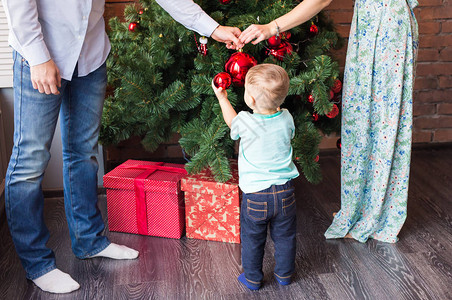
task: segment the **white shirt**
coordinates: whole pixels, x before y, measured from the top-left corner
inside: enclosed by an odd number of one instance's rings
[[[209,37],[213,32],[219,25],[219,24],[208,15],[195,3],[191,0],[156,0],[156,2],[176,20],[188,29],[195,31],[202,35]]]
[[[9,44],[27,60],[31,67],[53,59],[60,71],[61,77],[70,81],[75,68],[78,62],[78,76],[84,76],[95,70],[104,63],[110,50],[110,44],[105,31],[105,25],[103,17],[105,0],[2,0],[6,13],[10,30],[9,37]],[[219,24],[211,18],[196,4],[191,0],[159,0],[158,3],[177,21],[189,29],[194,30],[203,35],[209,36]]]

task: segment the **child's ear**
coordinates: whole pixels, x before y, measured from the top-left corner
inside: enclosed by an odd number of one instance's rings
[[[250,95],[250,105],[253,107],[257,106],[256,105],[256,101],[254,97]]]

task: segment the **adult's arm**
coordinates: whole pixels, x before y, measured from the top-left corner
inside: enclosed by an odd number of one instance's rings
[[[19,45],[21,53],[28,62],[30,66],[31,81],[34,88],[39,90],[40,93],[53,94],[59,94],[57,87],[61,87],[61,79],[58,68],[52,60],[49,52],[44,40],[40,23],[38,19],[38,12],[36,0],[3,0],[3,3],[8,21],[10,33],[15,42]]]
[[[170,14],[173,19],[180,23],[188,29],[195,31],[202,35],[210,37],[220,42],[224,42],[228,48],[232,48],[235,49],[240,43],[238,37],[241,32],[238,28],[220,25],[207,14],[202,9],[199,5],[190,0],[156,0],[157,3],[166,11]]]
[[[36,0],[3,0],[3,3],[8,21],[9,25],[10,34],[13,38],[20,46],[22,54],[27,60],[31,66],[41,64],[47,61],[51,58],[43,37],[41,26],[38,19],[38,12]]]
[[[281,33],[299,25],[309,20],[330,4],[332,0],[304,0],[292,10],[286,14],[265,25],[259,25],[255,24],[251,25],[245,30],[242,33],[239,38],[242,43],[246,44],[252,41],[252,44],[256,44],[271,37],[277,33],[276,25]]]
[[[202,35],[210,37],[213,32],[219,25],[218,23],[203,11],[199,5],[195,3],[191,0],[156,0],[157,3],[166,11],[170,14],[173,19],[180,23],[188,29],[195,31]]]

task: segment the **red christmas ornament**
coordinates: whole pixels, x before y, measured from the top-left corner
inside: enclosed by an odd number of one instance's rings
[[[275,57],[282,62],[286,54],[291,54],[291,53],[293,50],[293,48],[291,44],[286,41],[281,41],[281,43],[279,47],[274,49],[271,49],[267,50],[267,54]]]
[[[318,114],[314,112],[312,115],[312,120],[315,121],[313,122],[318,121],[319,117],[319,115]]]
[[[257,60],[249,54],[242,52],[237,52],[232,54],[228,60],[225,65],[225,71],[229,73],[232,78],[232,82],[235,86],[242,87],[244,86],[246,74],[251,67],[257,65]]]
[[[330,100],[333,99],[334,95],[334,93],[331,89],[329,92],[329,98]]]
[[[340,149],[341,149],[341,138],[339,138],[336,143],[337,148]]]
[[[142,15],[144,12],[143,8],[142,10],[141,8],[138,13],[140,15]]]
[[[136,22],[131,22],[130,24],[129,22],[128,30],[132,32],[133,32],[137,29],[138,25],[138,23]]]
[[[317,35],[319,30],[317,26],[313,23],[312,23],[309,30],[312,36],[313,34],[313,36]]]
[[[221,4],[225,5],[230,3],[232,0],[219,0],[220,4]]]
[[[271,37],[267,40],[268,47],[274,49],[279,47],[281,43],[281,37],[276,35]]]
[[[314,102],[314,98],[313,95],[310,94],[308,97],[307,101],[310,103],[313,103]]]
[[[339,113],[339,109],[337,105],[335,104],[333,104],[332,110],[327,114],[325,115],[329,118],[335,118]]]
[[[319,155],[317,155],[314,160],[316,162],[320,161],[319,160]]]
[[[339,93],[341,91],[342,87],[342,82],[338,79],[336,79],[333,85],[332,90],[335,93]]]
[[[228,89],[230,86],[232,82],[232,79],[230,74],[226,72],[219,72],[214,78],[214,84],[217,88],[221,87],[224,89]]]

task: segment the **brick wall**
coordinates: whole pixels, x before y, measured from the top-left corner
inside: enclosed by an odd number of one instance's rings
[[[420,42],[414,94],[414,122],[413,139],[414,143],[437,143],[452,142],[452,6],[449,0],[420,0],[419,6],[414,10],[419,24]],[[132,140],[117,147],[113,147],[107,150],[107,159],[119,158],[124,160],[131,157],[140,158],[180,157],[182,152],[177,144],[177,138],[173,138],[169,143],[160,146],[154,154],[144,154],[138,140]],[[325,11],[336,24],[336,29],[342,37],[347,38],[353,13],[353,0],[334,0]],[[105,16],[106,20],[114,16],[122,17],[123,10],[126,5],[139,1],[106,0],[106,7]],[[337,137],[333,136],[324,138],[320,146],[322,149],[331,148],[336,148]],[[335,58],[339,61],[342,71],[345,64],[345,59],[347,44],[347,40],[344,47],[334,53]]]

